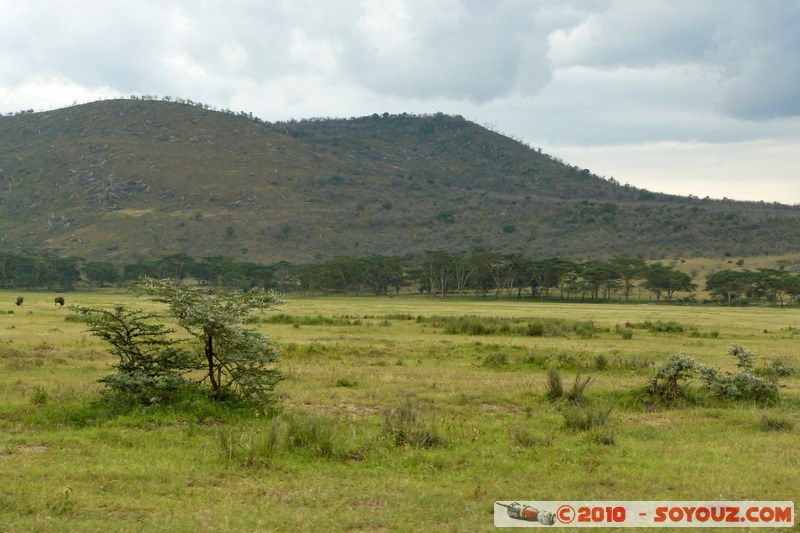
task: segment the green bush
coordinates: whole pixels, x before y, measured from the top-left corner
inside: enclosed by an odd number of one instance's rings
[[[548,447],[552,445],[553,440],[553,436],[542,437],[537,434],[527,426],[519,426],[509,430],[513,441],[517,445],[527,448],[544,447]]]
[[[748,371],[752,370],[756,359],[757,359],[757,353],[749,351],[739,344],[734,344],[729,347],[729,355],[731,355],[738,359],[737,367]]]
[[[547,368],[549,363],[549,359],[546,355],[538,354],[532,351],[530,351],[521,361],[523,364],[532,365],[538,368],[545,369]]]
[[[778,383],[776,378],[772,376],[765,379],[754,375],[753,370],[758,354],[750,351],[738,344],[734,344],[729,347],[728,354],[738,359],[737,367],[741,369],[738,373],[722,372],[712,367],[702,367],[701,375],[707,389],[718,399],[735,400],[741,399],[762,402],[774,401],[778,396]]]
[[[384,410],[382,431],[394,446],[407,446],[415,448],[432,448],[445,444],[446,440],[442,435],[435,418],[435,414],[431,414],[430,418],[426,419],[414,404],[408,399],[404,404],[393,409]]]
[[[292,413],[284,417],[286,429],[286,440],[288,449],[302,449],[310,451],[313,455],[321,457],[330,457],[334,455],[338,421],[322,415]]]
[[[261,407],[272,405],[275,401],[274,388],[283,378],[281,372],[273,365],[279,361],[278,348],[269,338],[254,331],[245,329],[242,325],[254,310],[273,309],[282,302],[276,294],[259,289],[252,289],[247,291],[216,289],[186,285],[170,280],[160,280],[141,278],[132,285],[134,293],[147,295],[154,301],[167,304],[170,313],[181,327],[194,338],[196,349],[201,355],[198,367],[205,374],[201,381],[210,387],[212,397],[218,400],[233,400]]]
[[[685,332],[687,328],[683,325],[674,321],[665,322],[659,321],[646,321],[639,323],[631,323],[629,322],[624,325],[628,328],[643,329],[655,333],[681,333]]]
[[[220,455],[226,459],[229,463],[249,467],[271,466],[280,447],[280,439],[281,427],[280,420],[276,417],[266,429],[237,434],[226,430],[220,430],[217,435],[218,448]]]
[[[561,408],[561,413],[564,418],[566,428],[573,431],[584,431],[595,430],[605,425],[608,421],[613,409],[613,405],[602,405],[595,403],[584,407],[568,405]]]
[[[593,430],[589,430],[588,437],[589,442],[606,446],[612,446],[616,443],[613,430],[609,430],[605,428],[597,428]]]
[[[773,360],[770,364],[754,370],[757,375],[773,379],[776,379],[780,377],[789,377],[794,375],[797,373],[797,369],[784,360]]]
[[[41,386],[38,385],[33,387],[31,395],[30,400],[31,405],[38,406],[45,405],[49,399],[49,395],[45,389]]]
[[[546,318],[531,318],[524,322],[516,321],[512,319],[492,317],[463,316],[459,317],[426,317],[418,316],[417,323],[429,323],[436,327],[442,328],[445,334],[462,334],[479,336],[498,335],[539,337],[567,337],[574,335],[583,338],[591,338],[597,333],[593,321],[573,321],[564,319]]]
[[[560,373],[556,370],[551,368],[547,370],[547,376],[545,397],[549,400],[552,401],[560,400],[564,395],[564,389],[562,379]]]
[[[442,326],[445,334],[462,334],[478,336],[487,335],[494,335],[497,331],[497,324],[488,323],[482,319],[475,317],[461,317],[457,318],[452,318],[444,319]]]
[[[771,415],[766,413],[762,415],[759,425],[759,428],[766,431],[788,431],[794,429],[794,421],[786,417],[778,415]]]
[[[694,377],[699,370],[701,365],[692,357],[681,353],[677,353],[672,355],[665,365],[659,368],[656,374],[649,383],[646,389],[647,393],[651,396],[669,404],[674,402],[685,395],[684,387],[688,381]]]
[[[595,327],[592,321],[588,321],[573,322],[573,330],[580,338],[584,339],[588,339],[593,337],[595,333]]]
[[[273,389],[283,377],[274,364],[278,362],[278,348],[265,336],[242,327],[253,310],[270,309],[282,302],[275,294],[258,289],[243,291],[215,289],[185,285],[174,281],[141,278],[131,286],[135,293],[148,295],[152,300],[167,304],[171,315],[184,330],[195,339],[194,350],[183,349],[183,344],[189,341],[169,337],[174,331],[163,326],[163,315],[117,306],[113,309],[71,307],[86,321],[89,332],[111,344],[111,353],[118,358],[117,372],[101,380],[113,394],[136,403],[148,405],[166,401],[186,388],[197,388],[208,385],[211,397],[217,400],[243,402],[265,409],[274,403]],[[200,379],[189,379],[184,376],[193,371],[204,372]]]
[[[250,316],[245,319],[245,323],[253,323],[276,324],[291,325],[295,327],[308,325],[319,326],[345,326],[360,325],[362,321],[343,317],[330,317],[318,315],[314,316],[304,316],[292,315],[285,313],[276,313],[264,317]]]
[[[180,397],[183,391],[194,387],[193,383],[179,374],[167,374],[159,376],[153,376],[140,372],[129,373],[125,372],[118,372],[101,378],[99,382],[105,384],[108,388],[106,392],[111,396],[110,400],[114,403],[121,405],[127,404],[134,405],[161,405],[172,403],[175,399]]]
[[[615,332],[621,336],[625,340],[629,340],[633,338],[633,330],[629,328],[620,326],[618,323],[615,328]]]
[[[72,310],[87,324],[88,331],[111,345],[111,352],[118,360],[114,367],[117,372],[100,379],[108,388],[108,392],[122,400],[135,404],[149,405],[166,402],[184,388],[191,386],[191,382],[183,376],[202,367],[201,363],[187,351],[177,346],[181,341],[167,337],[174,331],[157,322],[164,320],[161,315],[140,310],[130,310],[120,306],[108,309],[71,306]]]
[[[335,383],[335,387],[348,388],[353,388],[357,387],[358,383],[356,380],[352,380],[348,378],[338,378]]]
[[[486,355],[481,361],[481,366],[485,367],[496,368],[501,368],[507,366],[509,363],[509,357],[508,353],[504,352],[496,352]]]
[[[776,400],[778,396],[778,384],[776,380],[760,378],[747,370],[736,373],[725,372],[723,373],[712,367],[704,367],[700,375],[707,389],[716,397],[723,400],[750,400],[758,402],[768,402]]]
[[[525,336],[536,337],[545,337],[545,329],[544,324],[541,320],[537,322],[531,322],[524,326],[523,331]]]
[[[739,372],[734,373],[721,371],[717,368],[699,363],[686,354],[674,354],[666,364],[659,368],[655,377],[651,380],[646,389],[651,398],[655,398],[667,404],[673,404],[678,399],[686,395],[686,382],[699,375],[706,391],[719,400],[745,400],[764,403],[775,401],[778,397],[779,387],[776,377],[769,375],[766,379],[756,375],[753,370],[758,355],[752,352],[737,344],[729,347],[728,354],[736,358]]]
[[[565,393],[565,398],[569,401],[581,406],[584,401],[584,394],[586,389],[592,380],[592,377],[587,377],[583,382],[580,373],[576,375],[573,385],[570,390]]]
[[[584,394],[586,389],[592,380],[590,376],[583,380],[580,373],[577,374],[571,388],[565,391],[561,375],[557,370],[550,368],[547,372],[547,379],[545,387],[545,396],[548,400],[553,401],[564,399],[576,405],[582,405],[585,399]]]

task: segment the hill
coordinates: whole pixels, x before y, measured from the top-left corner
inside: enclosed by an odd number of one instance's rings
[[[608,181],[456,116],[373,115],[369,117],[266,123],[247,114],[213,110],[199,103],[133,99],[104,101],[51,111],[0,116],[0,251],[35,249],[91,259],[146,260],[181,252],[196,257],[220,255],[257,262],[308,262],[340,255],[400,255],[431,250],[463,251],[483,248],[535,257],[602,258],[617,254],[638,255],[646,258],[780,254],[800,248],[800,206],[713,200],[657,194]]]

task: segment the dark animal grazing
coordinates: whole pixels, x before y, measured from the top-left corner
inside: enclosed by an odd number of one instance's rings
[[[62,306],[66,303],[65,302],[64,298],[59,296],[55,298],[55,304],[58,305]]]
[[[17,306],[21,306],[23,303],[24,299],[22,296],[18,296],[15,303]]]

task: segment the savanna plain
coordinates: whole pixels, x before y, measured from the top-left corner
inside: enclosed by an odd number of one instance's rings
[[[67,307],[55,308],[52,293],[26,292],[23,306],[14,306],[15,292],[0,293],[0,364],[0,531],[492,531],[495,500],[791,500],[800,507],[800,375],[781,375],[778,398],[767,401],[722,399],[704,390],[698,378],[682,381],[682,397],[671,404],[654,400],[645,389],[672,354],[683,353],[722,372],[737,372],[736,360],[727,353],[734,343],[759,354],[755,367],[800,368],[800,315],[796,308],[553,303],[448,297],[290,297],[280,310],[253,314],[247,326],[270,336],[282,349],[279,367],[286,378],[275,388],[276,404],[271,410],[224,405],[194,394],[168,405],[128,408],[103,401],[101,379],[115,362],[105,343],[90,334],[68,305],[162,309],[159,304],[113,290],[67,293]]]

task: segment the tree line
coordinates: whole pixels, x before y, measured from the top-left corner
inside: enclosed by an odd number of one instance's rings
[[[193,280],[200,285],[245,289],[258,288],[308,295],[342,294],[347,295],[392,295],[419,293],[434,297],[475,296],[512,299],[573,300],[598,302],[640,300],[691,302],[698,287],[692,276],[669,265],[648,262],[641,258],[621,256],[603,260],[576,261],[558,258],[535,258],[489,251],[476,251],[468,254],[430,251],[414,256],[339,256],[319,263],[297,264],[282,262],[269,265],[235,260],[221,256],[194,258],[185,254],[172,254],[151,262],[139,261],[121,265],[108,261],[87,261],[73,257],[63,258],[47,253],[0,253],[0,284],[3,288],[71,290],[79,286],[102,287],[130,282],[144,276],[158,279]],[[755,271],[722,270],[706,276],[705,288],[716,301],[730,305],[752,301],[772,302],[782,306],[793,303],[800,293],[800,275],[785,270],[759,269]]]

